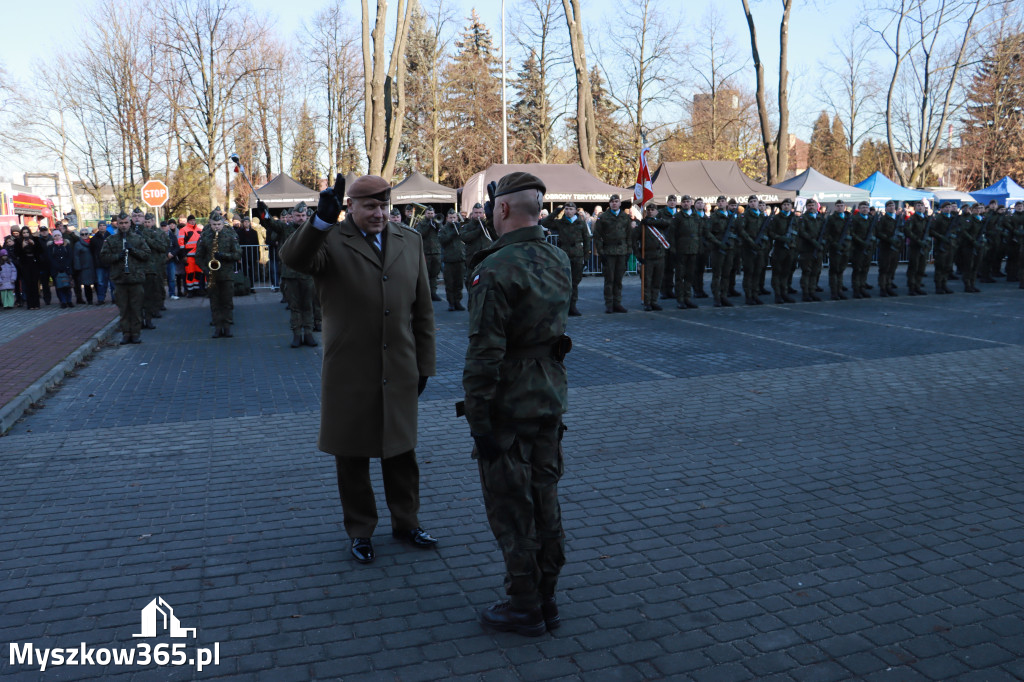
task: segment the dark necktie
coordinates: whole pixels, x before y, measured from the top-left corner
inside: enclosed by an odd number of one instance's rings
[[[381,248],[378,247],[376,239],[376,235],[371,233],[367,233],[364,238],[373,251],[377,256],[383,264],[383,254]]]

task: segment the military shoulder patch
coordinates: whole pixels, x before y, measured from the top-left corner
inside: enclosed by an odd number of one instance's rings
[[[480,280],[480,275],[476,274],[473,279],[470,286],[474,286],[478,284]]]

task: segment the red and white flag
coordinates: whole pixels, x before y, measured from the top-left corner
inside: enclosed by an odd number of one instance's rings
[[[647,202],[654,198],[651,176],[647,160],[647,154],[650,148],[646,146],[641,150],[639,169],[634,191],[634,205],[642,206]]]

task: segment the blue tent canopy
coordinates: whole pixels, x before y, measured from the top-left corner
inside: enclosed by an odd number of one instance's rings
[[[1024,189],[1008,176],[1005,176],[999,181],[988,187],[971,193],[974,199],[980,203],[987,203],[992,200],[996,200],[1001,205],[1009,205],[1017,201],[1024,201]]]
[[[909,189],[895,183],[879,171],[877,171],[854,186],[866,190],[870,193],[870,204],[877,208],[884,208],[885,203],[890,200],[901,202],[912,202],[920,200],[934,201],[934,195],[930,192]]]

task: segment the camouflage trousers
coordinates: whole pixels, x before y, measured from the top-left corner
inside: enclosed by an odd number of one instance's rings
[[[907,284],[909,290],[913,291],[921,289],[928,254],[924,252],[921,246],[915,246],[911,245],[908,251]]]
[[[584,267],[584,258],[572,257],[570,259],[572,283],[571,306],[575,306],[578,300],[578,288],[579,284],[582,280]]]
[[[821,256],[814,251],[804,251],[799,256],[799,261],[801,272],[800,286],[803,296],[811,296],[815,294],[823,265]]]
[[[868,282],[868,277],[873,253],[865,247],[854,251],[851,256],[851,284],[854,291],[863,291]]]
[[[691,301],[693,291],[695,286],[693,281],[694,273],[696,268],[697,254],[677,254],[675,268],[675,291],[677,303],[682,304]]]
[[[442,260],[440,254],[426,254],[425,256],[427,267],[428,279],[431,295],[436,295],[438,281],[438,277],[442,269]]]
[[[117,285],[117,294],[115,299],[120,315],[120,331],[124,334],[137,335],[141,333],[142,316],[144,297],[144,285],[140,283],[119,283]]]
[[[628,256],[624,255],[605,255],[602,259],[602,272],[604,280],[603,294],[605,306],[610,307],[622,304],[622,284]]]
[[[445,262],[443,275],[445,286],[447,302],[451,305],[461,303],[463,292],[463,284],[466,277],[466,264],[463,260],[454,262]]]
[[[849,258],[848,252],[832,248],[829,251],[829,283],[831,294],[835,296],[842,293],[843,277]]]
[[[878,265],[878,286],[880,293],[895,288],[894,279],[899,257],[899,252],[889,247],[884,246],[879,248]]]
[[[564,538],[557,488],[564,467],[561,441],[564,428],[560,419],[533,420],[501,425],[494,428],[494,436],[504,449],[502,456],[491,459],[478,459],[482,490],[488,521],[502,552],[506,568],[504,585],[513,609],[530,610],[540,607],[541,596],[554,594],[560,570],[565,563]]]
[[[208,278],[207,289],[209,300],[212,320],[215,328],[223,328],[233,324],[233,299],[234,289],[233,280],[229,273],[228,277]]]
[[[772,270],[771,284],[775,294],[778,297],[784,297],[788,295],[788,290],[795,272],[796,260],[796,256],[792,249],[787,249],[777,246],[773,250],[771,258]]]
[[[730,279],[735,262],[736,256],[735,251],[729,250],[722,252],[717,250],[711,254],[711,265],[712,269],[711,290],[712,296],[715,302],[718,303],[727,298],[730,287]]]
[[[162,299],[161,295],[162,289],[161,281],[158,275],[154,273],[148,273],[145,275],[143,308],[147,317],[150,318],[159,313],[162,306]]]
[[[664,257],[655,259],[653,258],[647,258],[646,263],[640,266],[643,274],[642,281],[642,295],[644,305],[656,304],[658,300],[660,283],[662,281],[664,269]]]
[[[312,329],[314,325],[313,316],[313,303],[314,295],[312,278],[282,278],[282,287],[284,296],[287,301],[290,314],[290,327],[293,332],[297,332],[302,328]],[[287,281],[287,286],[283,285]]]

